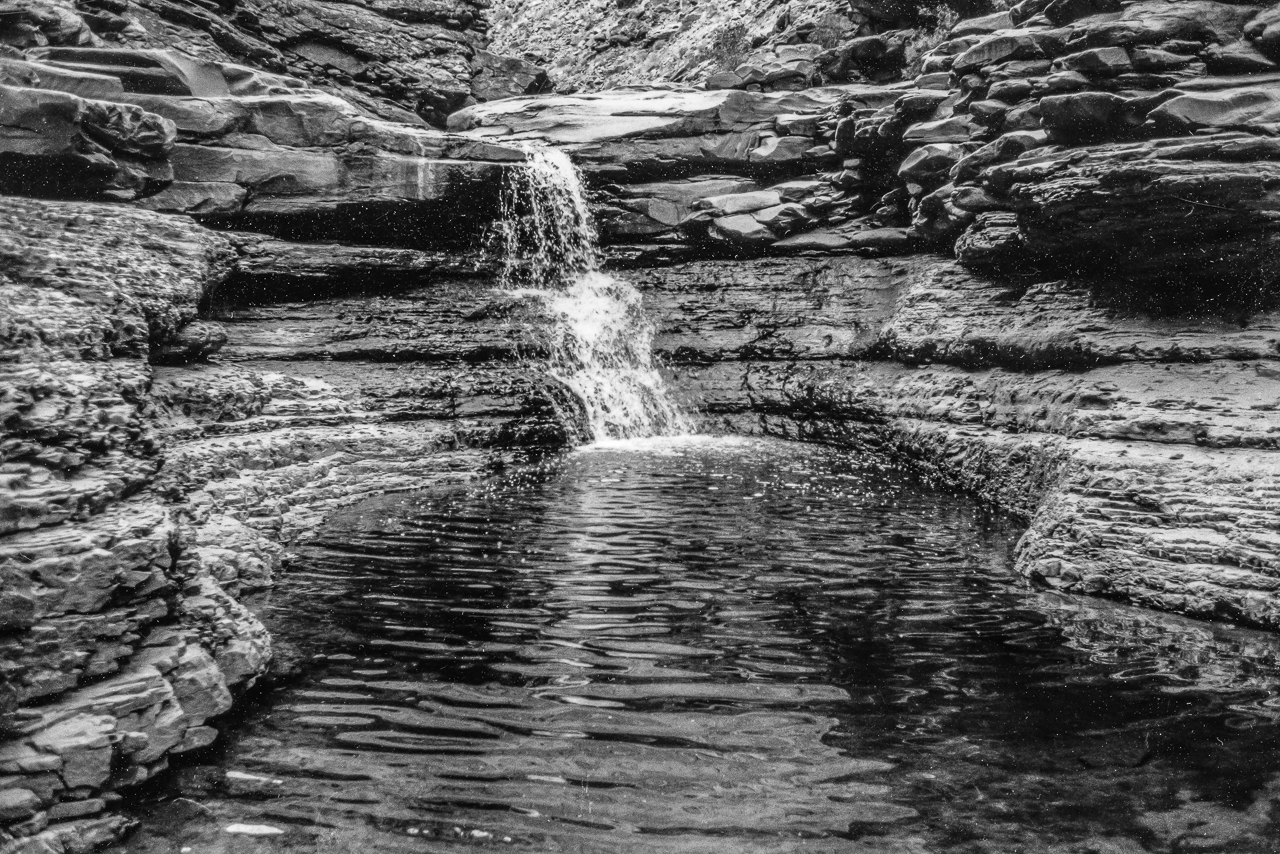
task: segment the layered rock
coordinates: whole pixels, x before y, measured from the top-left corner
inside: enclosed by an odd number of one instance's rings
[[[569,57],[559,68],[583,79],[622,79],[605,66],[641,51],[699,85],[529,98],[549,85],[539,60],[486,53],[479,8],[462,2],[424,5],[89,3],[80,7],[40,0],[0,17],[0,40],[19,49],[0,56],[0,190],[61,201],[6,196],[0,216],[0,553],[5,609],[1,823],[25,844],[82,851],[126,829],[105,813],[117,794],[217,737],[209,722],[266,671],[270,642],[240,599],[271,584],[290,546],[314,531],[329,510],[370,495],[482,475],[526,448],[554,448],[574,440],[579,404],[521,360],[545,349],[538,301],[493,290],[493,261],[476,249],[526,140],[562,146],[582,167],[612,259],[645,290],[676,385],[712,427],[842,443],[905,458],[1029,521],[1017,558],[1023,572],[1064,590],[1101,594],[1188,614],[1279,628],[1280,330],[1272,261],[1276,148],[1274,9],[1212,2],[1034,1],[957,24],[911,82],[869,85],[899,76],[910,57],[889,30],[907,22],[815,2],[794,4],[779,27],[762,4],[752,64],[672,58],[725,23],[721,10],[704,10],[682,31],[616,40],[594,60]],[[450,134],[425,127],[470,98],[498,99],[453,113]],[[637,4],[624,26],[655,18],[659,5]],[[839,31],[820,53],[823,20]]]
[[[5,188],[12,192],[134,200],[148,209],[192,214],[224,224],[248,225],[294,235],[424,243],[473,239],[481,223],[494,215],[504,170],[524,159],[522,152],[417,126],[370,118],[350,103],[294,80],[234,65],[196,60],[173,51],[78,48],[30,49],[27,60],[8,62],[25,86],[0,87],[0,108],[8,116],[0,137],[0,158],[6,165]],[[85,77],[94,79],[94,87],[72,85]],[[52,87],[79,88],[84,97]]]
[[[766,250],[795,251],[808,248],[903,248],[906,240],[901,230],[861,234],[874,228],[868,219],[853,222],[849,210],[869,203],[868,176],[861,160],[842,158],[834,148],[835,112],[890,110],[910,87],[848,85],[776,93],[662,88],[643,91],[617,90],[588,95],[514,99],[468,108],[450,117],[450,128],[479,140],[535,140],[568,150],[596,192],[597,214],[605,242],[641,244],[652,253],[676,250],[741,254]]]
[[[402,122],[442,124],[448,113],[475,101],[515,94],[531,94],[525,63],[487,52],[487,3],[458,0],[412,4],[383,3],[353,4],[323,0],[253,0],[195,4],[181,0],[102,0],[74,5],[64,0],[33,0],[12,5],[0,25],[0,44],[26,49],[178,50],[182,56],[222,64],[248,65],[260,71],[293,76],[353,104],[366,116]],[[177,90],[141,63],[130,76],[139,84],[151,80],[151,88],[137,90],[157,94],[206,94]],[[106,63],[113,75],[115,63]]]
[[[1128,283],[1065,279],[1038,282],[970,272],[951,259],[923,256],[877,261],[853,257],[769,259],[731,264],[697,262],[632,272],[661,321],[659,341],[679,392],[702,407],[709,427],[847,444],[872,452],[903,457],[1031,522],[1017,552],[1018,569],[1059,589],[1105,595],[1162,609],[1274,628],[1280,624],[1277,497],[1280,493],[1280,318],[1274,310],[1245,314],[1213,294],[1187,294],[1177,314],[1170,314],[1160,292],[1127,293]]]
[[[551,76],[562,92],[599,90],[617,86],[675,82],[715,88],[748,88],[758,91],[789,91],[820,84],[896,80],[908,55],[955,9],[966,15],[989,11],[984,3],[844,2],[837,0],[798,0],[782,5],[762,0],[716,5],[663,0],[566,2],[562,0],[502,0],[493,6],[493,46],[504,53],[531,57],[550,67]]]
[[[270,657],[270,641],[258,621],[225,590],[188,548],[182,524],[157,497],[142,492],[160,465],[147,359],[154,346],[197,317],[199,303],[229,275],[234,255],[227,241],[189,222],[121,207],[6,198],[0,221],[5,260],[0,271],[0,298],[4,306],[4,434],[0,450],[5,489],[0,500],[0,555],[5,613],[3,713],[7,738],[1,747],[10,832],[28,836],[66,818],[48,837],[100,841],[119,828],[116,819],[94,818],[114,790],[141,782],[165,767],[168,755],[206,745],[215,735],[206,722],[230,708],[233,697],[261,676]]]

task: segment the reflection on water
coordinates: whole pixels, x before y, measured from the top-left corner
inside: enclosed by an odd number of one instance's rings
[[[198,802],[157,807],[133,847],[142,850],[452,851],[463,845],[579,852],[1074,852],[1280,852],[1280,746],[1277,742],[1276,637],[1039,592],[1009,574],[1014,528],[962,499],[828,449],[754,441],[685,439],[607,444],[480,486],[366,503],[339,520],[299,561],[265,613],[275,631],[309,661],[303,679],[263,700],[212,768],[188,768],[178,778]],[[228,834],[235,823],[267,835]]]

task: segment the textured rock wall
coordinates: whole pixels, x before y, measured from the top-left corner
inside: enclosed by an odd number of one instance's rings
[[[51,58],[60,58],[62,51],[175,49],[185,57],[249,66],[260,71],[291,76],[345,100],[367,115],[401,122],[442,124],[448,113],[472,102],[506,94],[530,94],[545,82],[538,71],[486,51],[488,28],[486,0],[428,0],[405,3],[352,3],[323,0],[253,0],[199,3],[183,0],[16,0],[8,3],[0,23],[0,44],[23,50],[39,50]],[[153,79],[152,94],[178,94],[141,67],[132,77],[140,83]]]
[[[1263,310],[1242,321],[1235,309],[1210,300],[1174,317],[1166,314],[1158,292],[1121,301],[1107,299],[1110,283],[1081,279],[1017,280],[970,271],[951,259],[927,255],[876,260],[854,256],[690,263],[629,272],[662,322],[658,344],[683,395],[701,405],[710,426],[831,442],[910,457],[937,475],[1031,521],[1017,554],[1018,569],[1059,589],[1105,595],[1172,611],[1269,627],[1280,627],[1280,415],[1280,312]]]
[[[0,831],[34,850],[86,850],[128,830],[109,807],[126,790],[165,770],[171,756],[210,745],[218,735],[212,724],[269,668],[271,640],[241,599],[272,585],[288,546],[315,532],[328,511],[368,496],[479,477],[521,449],[557,447],[577,438],[578,404],[516,362],[519,355],[541,353],[537,304],[495,291],[485,262],[417,250],[289,243],[255,234],[210,231],[187,219],[114,205],[6,197],[0,224],[0,299],[5,360],[0,365],[4,425],[0,462],[0,595],[5,606],[0,644],[4,738],[0,742]]]
[[[68,845],[105,841],[122,828],[118,819],[100,816],[114,790],[141,782],[164,768],[169,755],[204,746],[216,735],[208,724],[263,672],[272,651],[265,631],[190,549],[187,531],[161,498],[144,490],[161,464],[148,358],[153,346],[196,318],[200,302],[230,274],[234,256],[228,241],[187,221],[102,205],[8,198],[0,215],[0,300],[3,304],[3,439],[0,454],[5,490],[0,495],[0,567],[5,613],[0,665],[3,669],[3,817],[10,833],[30,836],[53,822]]]
[[[968,16],[986,9],[983,0],[958,0],[947,4],[897,0],[797,0],[786,3],[764,0],[711,4],[685,0],[584,0],[495,0],[491,14],[494,49],[548,66],[551,81],[560,92],[590,91],[625,85],[651,85],[664,82],[771,90],[796,90],[820,83],[897,79],[906,52],[917,53],[917,47],[953,8]],[[896,34],[888,46],[865,38],[887,31]]]
[[[297,65],[303,31],[329,44],[315,13],[336,31],[346,27],[345,11],[271,7],[296,29],[287,37],[247,9],[117,4],[110,7],[25,3],[1,12],[0,81],[0,192],[0,245],[0,712],[0,843],[7,850],[85,851],[119,838],[129,827],[110,807],[122,793],[164,771],[171,757],[211,745],[219,717],[269,669],[272,643],[243,598],[271,585],[290,544],[316,529],[328,510],[364,496],[478,476],[520,447],[563,445],[579,415],[574,405],[513,366],[514,353],[541,346],[522,319],[530,307],[491,300],[476,279],[493,271],[469,250],[493,215],[504,173],[524,158],[518,150],[441,133],[397,107],[394,93]],[[438,46],[418,41],[425,27],[470,57],[474,43],[457,35],[478,24],[466,8],[385,9],[389,21],[348,34],[352,40],[390,38],[426,70],[451,71]],[[235,226],[313,240],[337,236],[385,246],[299,244]],[[484,75],[491,96],[521,67]],[[254,19],[272,35],[237,42]]]

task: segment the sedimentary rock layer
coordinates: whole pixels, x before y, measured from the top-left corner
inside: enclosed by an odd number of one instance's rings
[[[940,256],[905,259],[826,258],[687,264],[630,273],[645,289],[647,303],[662,320],[657,345],[669,362],[677,389],[703,407],[708,425],[840,443],[914,459],[935,474],[1031,520],[1018,552],[1018,569],[1061,589],[1107,595],[1163,609],[1271,627],[1280,627],[1278,542],[1280,479],[1280,315],[1268,310],[1245,315],[1212,299],[1174,317],[1164,313],[1161,293],[1112,295],[1099,280],[1022,281],[972,272]]]

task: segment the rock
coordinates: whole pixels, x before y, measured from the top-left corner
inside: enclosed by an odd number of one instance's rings
[[[956,57],[951,69],[954,74],[963,75],[984,67],[1012,60],[1036,60],[1056,55],[1062,50],[1063,44],[1059,36],[1053,32],[1032,30],[1008,30],[985,37]]]
[[[150,359],[153,364],[185,364],[196,361],[204,361],[220,350],[227,340],[226,332],[220,324],[201,321],[194,321],[179,330],[159,347],[152,351]]]
[[[918,123],[910,126],[903,135],[903,141],[908,145],[920,145],[944,143],[965,143],[981,133],[981,127],[970,116],[961,115],[950,118]]]
[[[710,229],[710,236],[717,240],[746,245],[756,245],[772,243],[776,237],[771,231],[749,214],[738,214],[715,219]]]
[[[710,90],[725,89],[734,89],[741,88],[746,82],[743,78],[733,71],[719,71],[708,76],[704,84],[705,88]]]
[[[1004,265],[1015,266],[1024,261],[1027,253],[1017,223],[1017,216],[1010,212],[980,212],[975,219],[955,243],[956,258],[966,265],[977,268],[998,268]]]
[[[1238,128],[1274,126],[1280,119],[1280,97],[1274,89],[1245,87],[1214,92],[1190,93],[1177,96],[1165,102],[1151,111],[1147,116],[1161,132],[1168,134],[1190,134],[1202,128]]]
[[[1089,76],[1104,77],[1112,77],[1131,71],[1133,66],[1128,52],[1121,47],[1104,47],[1079,52],[1058,58],[1053,63],[1054,70],[1077,71]]]
[[[1000,30],[1012,29],[1014,25],[1011,14],[1006,10],[978,17],[964,19],[952,27],[949,34],[951,38],[968,35],[984,35],[996,32]]]
[[[41,800],[36,794],[26,789],[16,788],[0,789],[0,821],[9,822],[19,820],[34,815],[41,806]]]
[[[1046,19],[1055,26],[1063,26],[1079,19],[1094,15],[1121,12],[1122,4],[1116,0],[1054,0],[1045,5],[1042,11]]]
[[[850,237],[846,234],[824,229],[820,229],[792,235],[776,242],[773,248],[782,251],[830,251],[846,249],[853,245]]]
[[[1158,72],[1175,70],[1186,67],[1193,59],[1190,57],[1155,48],[1134,47],[1130,52],[1131,59],[1134,69],[1141,72]]]
[[[1190,140],[1171,139],[1153,143],[1115,144],[1080,150],[1066,149],[1028,156],[987,170],[983,186],[1017,213],[1024,242],[1032,252],[1075,253],[1085,267],[1106,266],[1112,273],[1158,280],[1171,275],[1188,281],[1197,276],[1217,277],[1221,286],[1256,288],[1256,270],[1269,264],[1275,245],[1267,236],[1272,226],[1268,217],[1255,211],[1269,206],[1272,140],[1226,134]],[[1121,173],[1125,181],[1113,183]]]
[[[759,223],[764,226],[773,234],[779,236],[788,234],[812,222],[804,206],[792,203],[785,203],[753,212],[753,218]]]
[[[1205,0],[1171,3],[1160,0],[1141,0],[1125,7],[1117,20],[1098,19],[1082,22],[1071,31],[1070,46],[1075,50],[1099,47],[1122,47],[1136,44],[1155,45],[1178,40],[1208,43],[1228,44],[1242,39],[1245,24],[1254,14],[1253,7],[1232,5]]]
[[[990,99],[998,100],[1010,105],[1017,104],[1032,95],[1033,87],[1030,82],[1019,79],[994,82],[989,88],[988,95]]]
[[[148,192],[153,185],[169,177],[161,163],[174,146],[175,130],[171,122],[136,107],[82,99],[68,94],[44,90],[0,86],[0,156],[8,165],[0,189],[41,194],[95,194],[128,198]]]
[[[898,169],[898,175],[906,181],[922,184],[932,184],[945,183],[946,174],[969,153],[965,146],[948,143],[937,143],[922,146],[913,150],[903,161]]]
[[[1274,59],[1280,56],[1280,21],[1280,6],[1273,5],[1259,13],[1249,21],[1243,32],[1244,36],[1251,42],[1265,55]]]
[[[950,177],[958,182],[972,180],[986,167],[1013,159],[1031,150],[1047,144],[1049,135],[1043,130],[1037,131],[1016,131],[1005,134],[977,150],[965,155],[955,163],[950,172]]]
[[[924,90],[947,91],[950,87],[950,72],[936,72],[929,74],[923,74],[915,79],[914,84],[917,89]]]
[[[1042,98],[1039,104],[1040,123],[1044,127],[1070,137],[1084,137],[1095,136],[1114,131],[1122,123],[1125,99],[1111,93],[1099,92],[1082,92],[1074,94],[1058,95]]]
[[[751,212],[779,205],[782,201],[782,195],[777,191],[772,189],[751,192],[709,197],[693,202],[691,206],[694,210],[703,210],[711,212],[713,216],[724,216]]]
[[[907,229],[897,228],[876,228],[852,232],[849,236],[848,248],[874,251],[878,253],[889,254],[900,252],[908,248],[913,243]]]
[[[0,57],[0,85],[60,91],[90,100],[115,100],[125,91],[121,81],[116,77],[63,68],[52,65],[5,57]]]
[[[501,56],[485,50],[476,50],[472,62],[471,94],[480,102],[539,94],[550,91],[551,85],[546,70],[531,63],[516,57]]]
[[[818,129],[819,115],[815,114],[802,115],[798,114],[782,114],[775,119],[775,125],[779,133],[785,136],[789,135],[811,137],[816,136]]]
[[[48,47],[30,51],[28,55],[46,64],[75,71],[108,75],[118,80],[125,91],[133,93],[174,96],[227,97],[232,92],[218,64],[196,59],[177,51],[75,47]]]
[[[1277,64],[1244,41],[1239,41],[1226,45],[1209,45],[1202,55],[1210,74],[1253,74],[1269,72],[1277,69]]]

